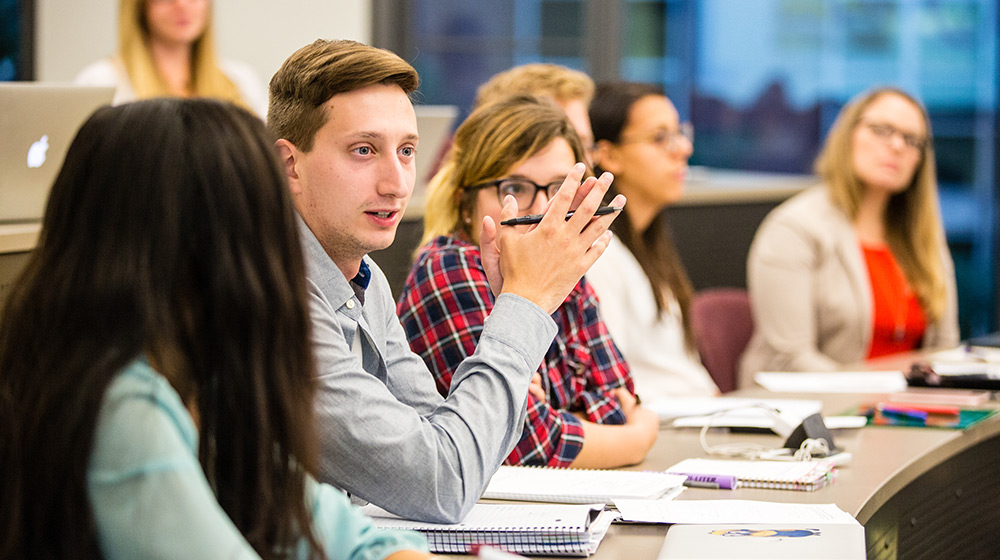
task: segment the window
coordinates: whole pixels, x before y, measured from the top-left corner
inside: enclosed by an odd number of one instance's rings
[[[618,79],[659,83],[696,129],[693,165],[736,170],[809,173],[824,136],[842,105],[856,94],[876,84],[895,84],[923,99],[931,116],[945,225],[956,266],[963,334],[970,335],[996,330],[995,281],[997,177],[994,162],[997,151],[998,15],[994,0],[593,0],[514,0],[468,3],[460,0],[375,0],[375,44],[394,50],[415,64],[422,77],[424,102],[454,104],[467,112],[478,86],[495,73],[517,64],[541,61],[559,63],[588,72],[598,81]]]
[[[33,78],[33,24],[34,4],[33,0],[0,0],[0,81],[29,80]]]

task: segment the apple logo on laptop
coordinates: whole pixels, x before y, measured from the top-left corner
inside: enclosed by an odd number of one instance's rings
[[[49,147],[48,139],[47,135],[43,135],[38,141],[32,143],[27,154],[27,164],[29,168],[39,168],[45,163],[47,150]]]

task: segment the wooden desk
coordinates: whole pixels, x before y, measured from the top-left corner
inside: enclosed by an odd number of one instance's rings
[[[866,427],[859,430],[840,430],[834,433],[837,445],[854,454],[850,463],[840,469],[836,482],[814,492],[749,489],[726,490],[688,489],[677,499],[743,499],[805,503],[834,503],[857,518],[865,527],[869,559],[997,558],[1000,553],[1000,464],[1000,417],[992,417],[964,431],[893,427]],[[625,558],[656,559],[668,527],[644,525],[613,525],[594,557],[599,560]],[[634,469],[663,470],[683,458],[704,456],[696,429],[664,429],[648,458]],[[785,398],[822,398],[825,415],[840,414],[862,402],[877,400],[878,396],[849,395],[773,394],[757,389],[735,392],[734,396],[764,395]],[[729,434],[719,430],[709,436],[710,443],[750,442],[781,446],[780,437],[767,435]]]

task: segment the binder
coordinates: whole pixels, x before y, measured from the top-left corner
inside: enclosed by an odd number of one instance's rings
[[[418,531],[426,536],[431,552],[439,554],[470,554],[474,545],[485,545],[520,554],[555,556],[589,556],[610,524],[611,518],[602,515],[603,504],[506,504],[480,503],[475,505],[469,515],[458,524],[443,524],[413,521],[401,518],[370,504],[361,509],[372,518],[374,525],[381,528]]]
[[[673,489],[683,485],[685,477],[661,472],[535,467],[513,466],[501,466],[490,481],[482,497],[489,499],[582,504],[599,503],[611,504],[616,499],[656,499]]]
[[[671,473],[680,473],[723,476],[736,476],[738,487],[806,491],[815,491],[833,481],[835,472],[831,461],[820,460],[816,461],[765,461],[702,459],[687,459],[667,469]]]

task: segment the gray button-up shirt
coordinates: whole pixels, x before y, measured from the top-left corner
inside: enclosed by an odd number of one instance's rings
[[[303,221],[299,220],[306,260],[312,331],[318,374],[316,410],[321,447],[320,479],[406,518],[438,522],[459,522],[477,501],[493,473],[516,444],[523,429],[528,384],[558,330],[552,319],[538,305],[513,294],[501,294],[488,319],[475,353],[463,362],[454,375],[449,396],[443,399],[436,391],[434,379],[419,356],[411,352],[398,318],[387,280],[377,265],[365,257],[373,275],[362,299]]]

